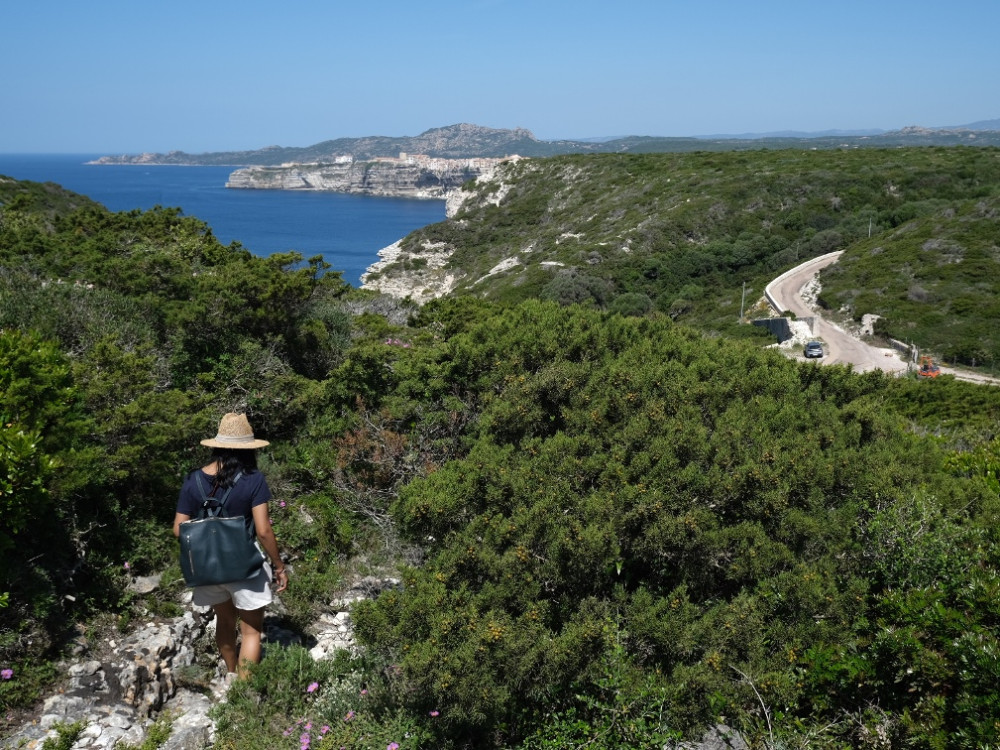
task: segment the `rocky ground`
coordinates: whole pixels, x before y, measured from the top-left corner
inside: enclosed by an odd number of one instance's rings
[[[164,716],[171,718],[172,731],[162,750],[201,750],[212,745],[215,729],[208,711],[224,697],[225,689],[214,646],[214,617],[210,609],[192,605],[189,591],[182,596],[183,615],[172,618],[148,617],[125,635],[111,633],[88,646],[77,644],[74,656],[61,665],[66,676],[56,691],[2,740],[4,748],[39,750],[47,738],[56,738],[56,725],[84,721],[86,726],[72,750],[113,750],[117,743],[141,744],[157,718]],[[330,658],[337,650],[355,648],[350,619],[351,604],[398,582],[390,579],[363,578],[331,600],[308,633],[298,634],[280,627],[276,616],[265,619],[265,644],[300,644],[308,646],[314,659]],[[158,584],[155,578],[141,581],[148,592]],[[280,612],[280,600],[271,609]]]
[[[361,287],[402,299],[408,298],[419,304],[446,295],[454,289],[459,282],[467,281],[464,274],[448,267],[454,248],[444,243],[425,243],[415,252],[404,251],[400,240],[377,252],[380,260],[370,266],[361,278]],[[474,198],[475,194],[462,188],[455,188],[446,192],[446,216],[451,219],[461,210],[466,201]],[[485,200],[498,206],[510,189],[510,185],[501,181]],[[490,182],[496,179],[498,172],[496,165],[484,169],[476,179],[477,183]],[[496,267],[490,273],[499,272]]]
[[[445,269],[451,255],[451,248],[426,243],[417,256],[401,250],[401,240],[377,252],[380,260],[369,267],[361,279],[363,288],[377,291],[400,299],[409,298],[419,304],[444,295],[453,289],[457,280],[456,274]],[[419,268],[412,268],[406,271],[399,270],[402,265],[419,261]]]

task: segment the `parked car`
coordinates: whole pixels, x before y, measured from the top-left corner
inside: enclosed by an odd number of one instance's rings
[[[804,356],[807,358],[822,358],[824,354],[822,346],[818,341],[811,341],[806,344],[804,350]]]

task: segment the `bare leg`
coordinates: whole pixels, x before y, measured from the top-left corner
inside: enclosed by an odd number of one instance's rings
[[[264,609],[264,607],[254,610],[237,610],[240,617],[241,637],[239,674],[240,678],[246,678],[248,670],[245,665],[249,662],[259,663],[261,659],[261,649]]]
[[[235,672],[237,668],[237,659],[236,628],[237,610],[231,600],[213,606],[216,617],[216,642],[228,672]]]

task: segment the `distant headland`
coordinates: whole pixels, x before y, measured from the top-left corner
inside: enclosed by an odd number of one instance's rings
[[[934,128],[912,126],[892,131],[829,132],[816,134],[784,133],[752,135],[687,137],[631,136],[606,139],[540,141],[527,128],[497,129],[465,123],[430,129],[414,137],[372,136],[329,140],[306,147],[269,146],[258,150],[215,152],[192,154],[181,151],[103,156],[89,163],[105,165],[181,165],[245,167],[296,164],[333,164],[346,157],[362,162],[380,158],[398,158],[400,154],[418,154],[437,159],[505,158],[515,154],[524,157],[541,157],[575,153],[626,153],[728,151],[767,148],[810,148],[821,149],[866,147],[975,145],[980,146],[1000,146],[1000,119],[977,122],[971,125]]]
[[[525,129],[495,129],[466,123],[431,129],[413,137],[375,136],[329,140],[307,147],[267,147],[259,150],[189,154],[181,151],[100,157],[89,164],[106,165],[175,165],[236,167],[225,185],[230,188],[327,191],[390,197],[445,199],[462,185],[489,172],[504,160],[584,153],[655,153],[773,149],[843,149],[910,146],[1000,146],[1000,120],[990,120],[967,126],[928,128],[913,126],[894,131],[827,132],[816,134],[785,133],[733,136],[679,137],[632,136],[603,139],[542,141]]]

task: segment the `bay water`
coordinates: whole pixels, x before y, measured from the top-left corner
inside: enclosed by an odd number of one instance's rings
[[[377,259],[378,251],[419,228],[445,219],[445,201],[347,195],[327,192],[229,189],[224,186],[234,167],[201,166],[103,165],[85,164],[99,155],[73,154],[0,154],[0,175],[39,182],[54,182],[67,189],[85,195],[115,212],[159,206],[180,208],[184,214],[204,221],[223,245],[237,241],[255,255],[266,256],[279,252],[297,251],[307,258],[320,255],[353,286],[360,286],[360,277]]]

